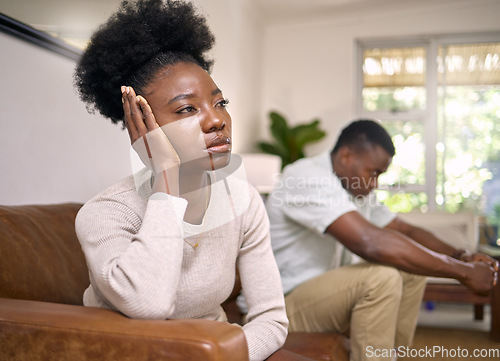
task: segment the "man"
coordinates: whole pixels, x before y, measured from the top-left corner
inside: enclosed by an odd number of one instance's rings
[[[498,264],[486,255],[469,253],[449,246],[428,231],[408,224],[377,202],[372,190],[377,187],[378,176],[387,170],[395,153],[394,146],[389,135],[381,125],[372,120],[360,120],[352,123],[343,130],[333,150],[311,158],[301,159],[285,168],[280,181],[268,198],[266,204],[271,224],[272,247],[281,273],[290,331],[320,332],[324,331],[349,332],[351,345],[351,360],[386,360],[393,356],[398,347],[411,345],[425,283],[423,275],[453,278],[477,293],[487,293],[495,282]]]

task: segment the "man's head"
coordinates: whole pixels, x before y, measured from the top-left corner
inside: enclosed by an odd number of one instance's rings
[[[378,176],[386,171],[390,164],[395,153],[395,149],[390,136],[384,128],[378,122],[370,120],[359,120],[353,122],[343,129],[331,154],[333,168],[335,172],[340,179],[344,188],[355,196],[367,196],[377,185]]]

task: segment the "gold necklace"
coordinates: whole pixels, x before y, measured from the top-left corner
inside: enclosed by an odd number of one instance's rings
[[[205,200],[205,204],[204,208],[205,212],[202,218],[202,222],[201,225],[202,225],[197,242],[193,244],[194,243],[189,242],[185,237],[183,240],[195,250],[199,246],[203,233],[205,225],[204,222],[204,218],[208,209],[208,205],[209,195],[210,192],[207,186],[207,190]]]
[[[194,249],[196,249],[199,245],[200,239],[201,241],[201,235],[200,238],[197,240],[199,241],[194,244],[191,243],[185,239],[183,240]]]

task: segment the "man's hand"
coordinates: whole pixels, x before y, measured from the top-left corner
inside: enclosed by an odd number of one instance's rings
[[[499,266],[499,262],[494,259],[488,255],[483,253],[475,253],[463,252],[458,259],[464,262],[481,262],[485,263],[491,267],[495,270],[495,278],[493,284],[494,285],[496,285],[498,274]]]
[[[483,253],[475,253],[471,254],[465,254],[459,258],[463,261],[466,262],[482,262],[486,263],[492,267],[497,271],[498,271],[499,267],[498,261],[497,261],[488,255]]]
[[[487,295],[491,291],[492,287],[496,284],[497,278],[497,270],[485,262],[481,261],[474,261],[469,263],[470,269],[465,279],[460,281],[462,284],[470,289],[476,293],[480,295]]]

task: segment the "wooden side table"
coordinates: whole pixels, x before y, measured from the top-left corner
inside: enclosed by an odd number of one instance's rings
[[[500,279],[498,279],[497,283],[492,292],[491,311],[491,332],[490,330],[491,339],[497,342],[500,342]],[[493,247],[489,245],[479,244],[478,250],[489,255],[493,258],[500,262],[500,247]]]
[[[474,305],[475,315],[475,319],[482,319],[482,315],[483,305],[491,304],[491,318],[490,339],[496,342],[500,342],[500,278],[496,285],[488,296],[480,296],[475,294],[464,286],[458,283],[428,283],[424,292],[423,301],[453,302],[456,303],[468,303]],[[478,250],[500,261],[500,248],[484,247],[481,245]]]

